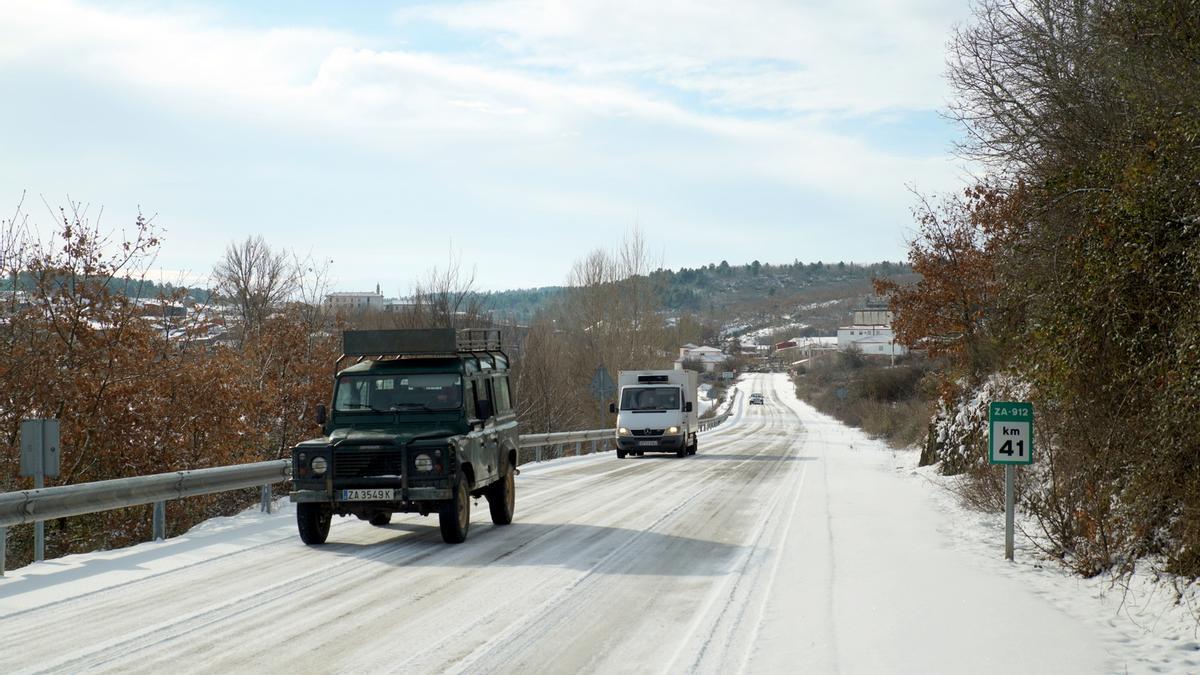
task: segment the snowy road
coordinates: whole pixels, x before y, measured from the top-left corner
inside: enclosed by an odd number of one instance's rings
[[[1021,584],[951,545],[934,501],[910,477],[898,475],[892,454],[797,402],[782,375],[759,375],[742,385],[743,391],[763,391],[768,405],[738,409],[730,422],[702,436],[697,457],[663,456],[618,460],[610,453],[528,467],[518,481],[517,516],[511,527],[493,527],[481,502],[465,545],[442,544],[434,517],[401,516],[381,529],[353,519],[336,519],[328,546],[307,548],[296,537],[290,508],[280,515],[227,519],[166,542],[42,563],[0,581],[0,672],[533,672],[1096,673],[1113,669],[1100,638]]]

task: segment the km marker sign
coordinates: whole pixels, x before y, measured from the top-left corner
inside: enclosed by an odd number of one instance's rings
[[[992,402],[989,407],[989,460],[991,464],[1033,464],[1033,405],[1027,402]]]
[[[1005,558],[1011,561],[1014,557],[1015,466],[1033,464],[1033,405],[1028,402],[991,402],[989,406],[989,463],[1005,465],[1005,497],[1006,525]]]

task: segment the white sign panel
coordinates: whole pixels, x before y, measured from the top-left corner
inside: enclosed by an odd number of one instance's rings
[[[1031,422],[1001,421],[992,421],[991,425],[990,462],[994,464],[1027,463],[1031,458]]]

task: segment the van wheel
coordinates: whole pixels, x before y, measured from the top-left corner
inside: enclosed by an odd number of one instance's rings
[[[332,511],[327,505],[303,502],[297,505],[297,523],[301,540],[308,545],[320,545],[326,543],[331,523]]]
[[[616,457],[619,459],[624,459],[626,456],[626,451],[625,451],[621,449],[617,449],[616,452]]]
[[[391,521],[392,513],[388,512],[378,512],[369,517],[369,523],[374,526],[379,527],[388,525]]]
[[[439,524],[443,540],[447,543],[462,543],[467,537],[470,519],[470,496],[466,477],[460,473],[453,497],[442,505],[439,510]]]
[[[492,485],[487,494],[487,498],[493,523],[497,525],[507,525],[512,522],[515,509],[515,486],[514,471],[511,467],[506,476]]]
[[[689,455],[688,446],[684,445],[679,448],[676,452],[677,458],[683,458]]]

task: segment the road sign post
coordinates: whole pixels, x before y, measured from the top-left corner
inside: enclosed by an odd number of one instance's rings
[[[1001,402],[990,402],[988,421],[989,443],[988,457],[991,464],[1005,466],[1005,559],[1014,561],[1015,481],[1015,466],[1033,464],[1033,405],[1028,402]]]
[[[59,476],[60,436],[60,425],[57,419],[22,420],[20,428],[20,444],[21,450],[20,477],[34,477],[34,489],[43,489],[45,477],[55,477]],[[34,562],[44,561],[44,522],[39,520],[34,523]]]

